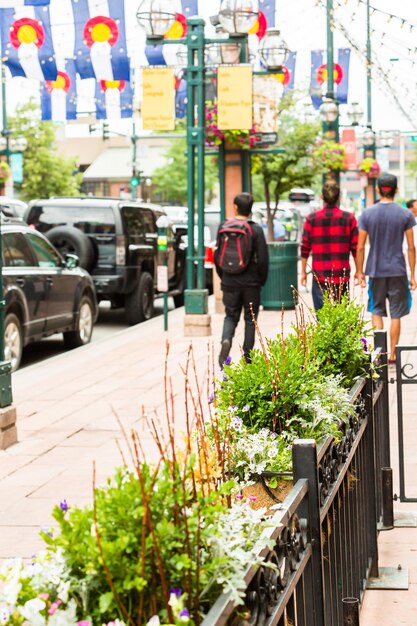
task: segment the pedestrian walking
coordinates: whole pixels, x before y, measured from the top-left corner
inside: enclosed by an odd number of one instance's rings
[[[410,199],[406,204],[407,207],[412,213],[415,218],[417,217],[417,199]]]
[[[250,362],[250,353],[255,343],[255,327],[253,322],[251,309],[256,320],[260,309],[261,287],[265,284],[268,273],[268,253],[266,241],[262,227],[251,219],[253,200],[252,194],[246,193],[240,193],[234,199],[234,217],[223,222],[219,227],[217,235],[217,243],[214,257],[216,269],[221,281],[221,286],[226,315],[224,320],[219,358],[219,364],[222,368],[230,352],[234,335],[243,309],[245,328],[242,350],[246,362]]]
[[[401,329],[401,318],[409,313],[411,306],[411,297],[410,290],[416,289],[415,270],[416,258],[413,229],[416,224],[415,218],[411,211],[394,202],[397,191],[397,178],[389,173],[382,173],[376,182],[381,200],[370,207],[365,209],[359,219],[359,238],[358,242],[356,283],[366,287],[365,273],[369,279],[368,291],[369,295],[368,311],[372,313],[372,324],[378,330],[383,330],[383,318],[387,316],[387,302],[388,300],[391,320],[390,327],[390,343],[389,364],[395,364],[395,348],[399,341]],[[403,247],[404,233],[406,238],[408,263],[410,268],[410,274],[408,279]],[[363,270],[366,243],[369,236],[370,246],[365,269]]]
[[[339,208],[340,188],[336,182],[326,182],[322,188],[322,196],[324,207],[308,215],[305,220],[301,244],[301,282],[302,286],[307,286],[307,263],[311,254],[312,258],[312,269],[313,273],[312,290],[313,304],[316,311],[322,308],[325,292],[329,290],[336,300],[349,291],[350,273],[350,253],[355,260],[358,237],[357,221],[352,212],[344,211]]]

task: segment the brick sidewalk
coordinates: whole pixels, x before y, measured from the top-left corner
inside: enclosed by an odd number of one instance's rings
[[[120,332],[96,343],[19,371],[13,375],[13,393],[18,416],[17,424],[19,443],[0,454],[0,558],[18,556],[29,557],[42,545],[38,537],[39,528],[50,527],[52,506],[65,498],[70,504],[82,505],[92,501],[92,470],[95,462],[98,483],[103,482],[121,462],[118,445],[126,451],[126,445],[118,420],[128,432],[133,428],[139,432],[143,447],[149,455],[155,454],[154,445],[142,418],[142,408],[156,411],[161,418],[165,415],[163,387],[166,340],[170,342],[169,371],[175,396],[177,429],[184,425],[184,377],[180,366],[185,366],[190,340],[183,337],[183,309],[169,312],[169,333],[163,333],[163,321],[161,317]],[[417,529],[397,529],[380,534],[380,566],[408,566],[410,574],[410,591],[366,591],[361,614],[361,626],[391,623],[413,625],[417,622],[415,597],[417,578]],[[206,382],[210,351],[212,346],[216,363],[223,316],[212,313],[212,337],[192,339],[194,358],[203,393],[207,393]],[[274,337],[283,325],[285,333],[296,319],[293,311],[286,311],[283,318],[278,311],[262,311],[259,322],[263,336]],[[396,464],[396,405],[393,384],[391,390],[392,461],[395,481],[398,475]],[[402,343],[417,343],[417,326],[414,313],[404,320]],[[417,430],[412,423],[406,437],[407,449],[417,452]],[[243,331],[242,322],[232,349],[232,357],[238,357]],[[417,505],[395,505],[396,513],[417,511]],[[417,474],[414,470],[409,491],[417,494]],[[417,414],[411,400],[408,406],[412,418]],[[301,295],[310,306],[311,297],[302,290]],[[364,299],[363,292],[358,292],[358,297]]]

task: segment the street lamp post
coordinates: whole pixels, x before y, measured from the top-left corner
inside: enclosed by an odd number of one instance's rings
[[[320,114],[322,122],[323,135],[332,141],[339,142],[339,115],[338,104],[335,92],[335,79],[334,75],[335,65],[334,61],[333,12],[333,0],[326,0],[326,20],[327,42],[327,88],[326,97],[320,108]],[[340,182],[340,173],[336,170],[335,175],[336,181]]]

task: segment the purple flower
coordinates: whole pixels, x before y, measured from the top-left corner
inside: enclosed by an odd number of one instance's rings
[[[179,598],[182,594],[182,589],[180,588],[171,588],[170,591],[170,595],[174,595]]]
[[[236,416],[233,416],[233,419],[232,426],[236,431],[240,431],[242,428],[243,424],[243,420],[240,418]]]
[[[235,497],[237,498],[235,499],[241,500],[245,497],[241,494],[237,494]]]
[[[60,509],[64,512],[67,512],[68,510],[68,505],[66,499],[63,499],[59,504]]]
[[[367,352],[368,347],[367,340],[365,338],[361,337],[360,340],[362,342],[363,346],[365,352]]]
[[[228,356],[227,357],[224,362],[224,365],[230,365],[232,363],[232,359],[230,355]]]
[[[245,413],[246,412],[250,411],[250,405],[246,404],[242,409]]]
[[[181,610],[179,614],[179,618],[180,620],[185,622],[189,621],[190,615],[188,609],[185,608]]]
[[[238,410],[238,406],[236,405],[232,406],[229,409],[230,413],[234,413]]]
[[[215,398],[215,394],[213,393],[211,393],[208,400],[209,404],[212,404]]]

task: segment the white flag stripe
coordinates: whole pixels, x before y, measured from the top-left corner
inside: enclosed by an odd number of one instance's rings
[[[26,18],[36,20],[35,9],[33,6],[18,6],[15,10],[15,21],[19,19]]]
[[[26,75],[33,79],[38,80],[43,82],[45,79],[41,66],[38,55],[38,49],[36,44],[26,44],[22,43],[18,49],[18,55],[19,61]]]
[[[96,42],[91,47],[90,56],[95,75],[100,77],[100,80],[114,80],[113,71],[111,61],[111,45],[107,42]]]
[[[67,93],[62,89],[54,89],[51,94],[51,106],[52,120],[54,121],[65,122],[66,120],[67,105],[66,101]]]
[[[105,94],[106,110],[106,119],[121,119],[121,94],[119,90],[115,88],[111,88],[106,90]]]
[[[109,5],[107,0],[88,0],[88,3],[90,15],[92,17],[99,15],[110,17]]]

